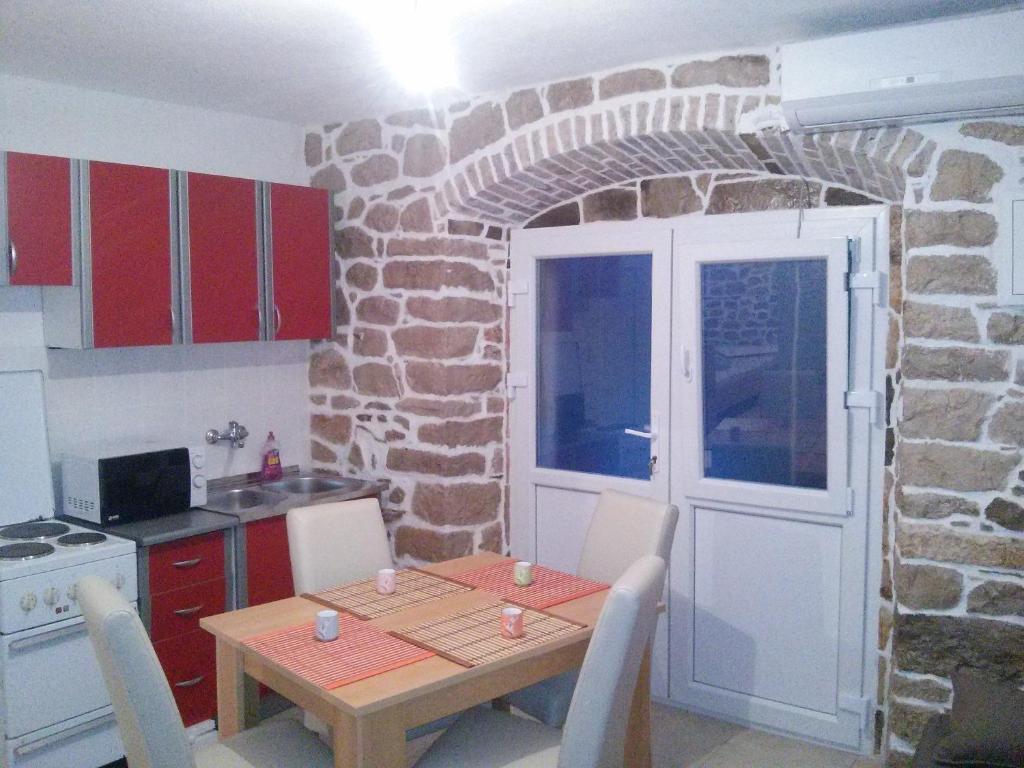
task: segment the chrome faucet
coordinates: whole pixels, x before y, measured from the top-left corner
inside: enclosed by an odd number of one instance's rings
[[[248,429],[236,421],[229,421],[228,430],[222,433],[215,429],[211,429],[206,432],[206,441],[210,444],[215,444],[220,441],[230,441],[232,447],[239,448],[244,447],[245,440],[249,435]]]

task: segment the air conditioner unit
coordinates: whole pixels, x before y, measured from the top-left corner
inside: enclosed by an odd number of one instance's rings
[[[1011,11],[839,36],[782,46],[782,107],[790,128],[800,133],[1024,113],[1024,11]]]

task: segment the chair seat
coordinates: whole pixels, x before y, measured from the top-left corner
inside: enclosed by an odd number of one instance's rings
[[[507,699],[509,703],[551,727],[560,728],[564,726],[579,674],[579,670],[571,670],[507,695]]]
[[[195,755],[196,768],[331,768],[334,764],[331,750],[318,739],[316,735],[294,720],[284,719],[266,723],[244,731],[229,740],[202,748]]]
[[[417,764],[415,768],[556,768],[561,744],[561,731],[524,718],[496,711],[486,707],[477,707],[463,714],[431,747]]]

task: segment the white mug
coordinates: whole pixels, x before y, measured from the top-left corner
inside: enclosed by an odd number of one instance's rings
[[[339,636],[339,615],[337,611],[329,609],[325,609],[318,612],[316,618],[315,637],[321,641],[331,641],[336,640]]]
[[[533,582],[533,564],[528,561],[517,561],[514,566],[514,580],[516,585],[520,587],[527,587]]]
[[[394,593],[396,589],[396,573],[395,569],[389,568],[378,570],[376,581],[376,590],[379,594],[386,595]]]

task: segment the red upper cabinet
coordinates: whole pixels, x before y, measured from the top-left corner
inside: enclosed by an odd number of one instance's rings
[[[89,249],[83,256],[90,268],[93,342],[94,347],[116,347],[171,344],[174,339],[177,318],[172,291],[171,214],[170,170],[91,161],[88,165]]]
[[[328,338],[333,335],[331,311],[331,295],[332,291],[330,193],[321,189],[272,183],[266,186],[269,202],[270,237],[268,247],[273,292],[268,303],[269,338],[279,340]]]
[[[185,292],[186,339],[195,342],[227,342],[260,340],[259,253],[257,207],[257,181],[195,173],[181,174],[180,193],[181,224],[185,273],[188,278],[188,288]]]
[[[7,213],[7,243],[6,264],[7,282],[12,285],[37,285],[68,286],[72,284],[73,223],[72,161],[66,158],[11,152],[5,154]]]

